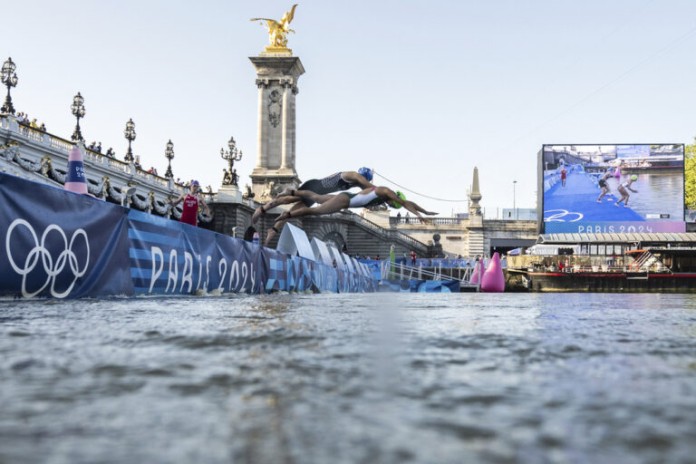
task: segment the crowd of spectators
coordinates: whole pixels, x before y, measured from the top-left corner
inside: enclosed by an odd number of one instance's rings
[[[16,116],[19,124],[39,131],[46,132],[46,127],[44,123],[39,124],[36,118],[31,118],[26,112],[18,112]],[[87,149],[98,154],[102,154],[102,142],[92,141],[87,147]],[[109,147],[104,154],[110,158],[116,158],[116,153],[112,147]],[[134,163],[136,168],[140,170],[144,170],[141,164],[138,156],[136,156]],[[145,172],[157,176],[158,174],[157,169],[153,166]],[[236,171],[232,175],[231,180],[237,180]],[[176,184],[181,184],[180,178],[177,178]],[[209,193],[212,193],[212,187],[208,186]],[[187,184],[185,188],[189,188]]]
[[[44,123],[39,124],[36,118],[30,118],[29,115],[23,112],[17,112],[17,122],[22,125],[27,126],[33,129],[45,132],[46,131],[46,127]]]

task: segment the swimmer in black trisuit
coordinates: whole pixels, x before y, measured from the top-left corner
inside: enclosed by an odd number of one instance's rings
[[[312,179],[301,184],[297,191],[309,191],[321,195],[349,189],[355,187],[359,187],[363,189],[373,187],[371,183],[373,176],[372,168],[363,167],[356,171],[347,171],[339,172],[322,179]],[[316,201],[305,198],[293,194],[294,190],[287,190],[282,192],[271,201],[263,205],[256,209],[252,217],[252,224],[256,223],[261,216],[271,209],[280,205],[296,203],[290,211],[294,211],[304,206],[310,207]],[[277,220],[273,227],[269,230],[266,237],[265,244],[268,245],[275,235],[281,230],[284,223]]]
[[[598,184],[601,190],[600,194],[596,201],[601,204],[601,199],[611,191],[608,184],[608,179],[613,176],[611,169],[607,169],[604,175],[599,179]]]
[[[368,207],[386,204],[394,208],[404,207],[425,222],[426,220],[422,215],[435,215],[439,213],[427,211],[415,203],[406,199],[403,193],[394,191],[386,187],[376,187],[372,186],[357,193],[342,192],[334,195],[319,195],[313,192],[299,190],[291,193],[295,196],[308,199],[321,205],[314,207],[303,206],[286,212],[280,215],[274,226],[280,231],[278,224],[286,221],[291,218],[313,215],[322,215],[334,213],[344,209],[358,207]]]

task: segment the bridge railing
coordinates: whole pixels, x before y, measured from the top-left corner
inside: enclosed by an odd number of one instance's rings
[[[23,139],[44,146],[42,155],[48,154],[53,155],[60,154],[58,160],[67,163],[67,155],[73,147],[74,142],[55,135],[48,132],[31,126],[25,123],[21,123],[12,115],[2,114],[0,118],[0,127],[9,133],[5,136],[9,139],[14,138],[10,134],[15,134],[18,143]],[[145,182],[158,187],[163,190],[168,190],[169,184],[169,179],[136,167],[134,172],[132,172],[131,164],[103,153],[85,147],[85,162],[94,165],[104,165],[110,172],[119,171],[124,172],[124,178],[128,178],[131,173],[135,175],[140,182]],[[175,184],[175,188],[185,190],[184,184]]]
[[[392,263],[388,260],[382,260],[378,262],[372,261],[379,264],[381,279],[404,280],[437,280],[458,281],[463,284],[468,284],[473,273],[473,268],[469,267],[444,267],[441,265],[437,267],[425,267],[421,264],[416,266],[410,266],[402,262],[398,262]]]
[[[428,218],[429,223],[436,225],[457,225],[461,224],[463,219],[458,217],[437,217],[433,218]],[[421,220],[417,217],[413,216],[414,217],[408,216],[410,217],[389,217],[390,225],[416,225],[421,224]]]

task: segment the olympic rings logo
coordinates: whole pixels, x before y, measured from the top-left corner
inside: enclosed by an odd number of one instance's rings
[[[552,210],[548,210],[543,213],[545,214],[544,221],[547,222],[576,222],[581,220],[585,217],[582,213],[576,212],[571,212],[567,210],[563,209],[556,209]]]
[[[22,277],[22,296],[30,298],[36,296],[49,286],[51,295],[56,298],[64,298],[69,295],[78,279],[85,275],[89,264],[90,254],[89,239],[84,229],[79,228],[74,231],[69,241],[63,229],[55,224],[49,225],[43,233],[40,242],[36,232],[29,222],[23,219],[15,219],[8,228],[6,238],[6,252],[12,269]],[[22,263],[17,263],[11,249],[12,235],[16,228],[22,226],[27,229],[33,241],[33,246]],[[27,290],[27,282],[29,274],[36,269],[40,262],[46,277],[45,281],[38,290],[31,292]],[[62,239],[63,249],[54,261],[52,252],[56,250],[56,245],[51,246],[51,251],[47,247],[47,239],[52,232]],[[66,265],[72,274],[72,282],[63,292],[56,290],[56,282],[59,275],[68,271]],[[80,266],[78,257],[74,250],[79,237],[83,240],[86,251],[84,265]]]

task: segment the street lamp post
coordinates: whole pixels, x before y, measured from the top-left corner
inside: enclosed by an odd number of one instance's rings
[[[76,127],[74,132],[71,138],[74,141],[82,141],[84,140],[81,133],[80,128],[79,122],[80,118],[84,117],[86,111],[84,105],[84,99],[79,92],[73,97],[73,102],[71,106],[72,114],[76,117],[77,121]]]
[[[124,158],[126,162],[134,162],[134,157],[132,151],[131,144],[136,138],[135,125],[131,117],[127,123],[126,122],[126,127],[124,131],[124,135],[128,142],[128,149],[126,154]]]
[[[513,209],[515,220],[519,219],[518,218],[516,206],[516,185],[517,181],[515,180],[513,180]]]
[[[16,87],[18,80],[17,76],[15,72],[16,66],[10,57],[3,63],[0,73],[2,84],[7,87],[7,95],[4,104],[0,110],[1,113],[15,114],[15,110],[13,106],[10,91],[11,87]]]
[[[171,161],[174,157],[174,153],[173,144],[171,140],[169,140],[166,146],[165,155],[168,161],[168,167],[165,174],[165,177],[171,179],[173,178],[173,173],[171,167]]]
[[[233,170],[234,162],[242,160],[243,152],[236,147],[236,142],[232,136],[228,142],[229,151],[225,151],[222,147],[220,152],[221,156],[224,160],[228,161],[229,169],[224,175],[222,185],[238,185],[237,181],[238,177]]]

